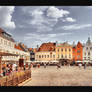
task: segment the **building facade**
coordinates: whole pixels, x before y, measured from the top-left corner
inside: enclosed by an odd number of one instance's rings
[[[83,45],[79,42],[78,41],[77,45],[73,46],[73,61],[82,61],[83,59]]]
[[[30,61],[35,61],[35,54],[37,50],[37,48],[29,48],[30,56]]]
[[[66,42],[59,44],[57,44],[56,49],[56,58],[57,60],[64,59],[68,59],[72,61],[72,46]]]
[[[48,43],[44,43],[39,47],[41,48],[38,48],[37,52],[35,54],[35,60],[38,61],[51,61],[56,60],[56,54],[55,49],[56,43],[52,43],[50,42]]]
[[[20,49],[19,46],[16,46],[16,43],[11,35],[6,32],[2,29],[0,27],[0,52],[12,54],[16,54],[16,56],[7,56],[9,55],[5,56],[2,56],[2,61],[5,62],[13,62],[11,63],[19,61],[20,56],[21,57],[24,57],[26,61],[27,60],[31,60],[29,59],[30,55],[30,54],[27,50],[26,52],[23,48],[25,47],[20,46]],[[23,44],[23,46],[24,46],[24,45]],[[21,48],[22,48],[22,49],[21,50]]]
[[[88,39],[86,43],[85,45],[84,43],[83,50],[83,60],[92,62],[92,43],[90,39],[90,37],[88,37]]]

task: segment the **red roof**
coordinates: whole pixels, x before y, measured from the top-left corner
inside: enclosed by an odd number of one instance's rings
[[[23,52],[23,50],[18,43],[18,45],[15,44],[15,48],[19,50],[22,50]]]
[[[39,51],[55,51],[55,48],[56,44],[54,43],[48,42],[50,43],[43,43],[38,50]]]

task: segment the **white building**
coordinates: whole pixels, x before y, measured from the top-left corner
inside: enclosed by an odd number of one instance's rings
[[[21,56],[25,59],[29,61],[30,59],[31,58],[28,59],[27,57],[30,57],[30,53],[22,50],[16,49],[15,46],[16,43],[15,42],[11,35],[7,33],[3,30],[0,28],[0,52],[9,53],[19,55],[17,56],[2,56],[2,61],[6,61],[4,62],[9,61],[19,61],[19,59]]]
[[[84,43],[83,50],[83,60],[85,61],[92,62],[92,43],[90,39],[90,37],[88,37],[88,39],[86,43],[85,45]]]

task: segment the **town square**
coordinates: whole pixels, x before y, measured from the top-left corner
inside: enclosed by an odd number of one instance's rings
[[[92,16],[92,6],[38,6],[0,6],[0,13],[1,11],[0,18],[0,86],[24,86],[56,86],[92,86],[92,33],[92,20],[91,22]]]

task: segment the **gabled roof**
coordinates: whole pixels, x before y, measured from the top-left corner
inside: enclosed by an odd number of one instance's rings
[[[27,46],[23,45],[25,44],[19,43],[17,44],[15,44],[15,48],[26,52],[28,51]]]
[[[52,43],[51,42],[47,43],[43,43],[40,47],[39,49],[38,47],[38,51],[55,51],[55,49],[56,43]]]
[[[58,47],[72,47],[72,45],[71,45],[66,42],[62,43],[61,43],[56,46]]]
[[[15,42],[11,35],[4,31],[4,30],[0,28],[0,37],[1,37],[10,41]]]

